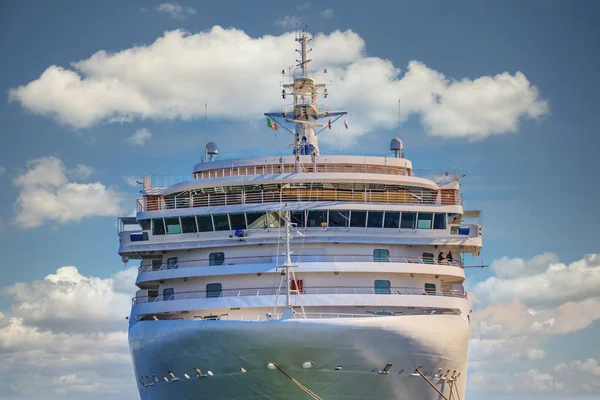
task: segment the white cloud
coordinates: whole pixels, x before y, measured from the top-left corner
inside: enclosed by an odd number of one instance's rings
[[[62,223],[80,220],[84,218],[95,216],[116,216],[121,210],[121,205],[123,198],[121,193],[98,182],[85,184],[81,183],[70,182],[67,175],[74,175],[80,177],[88,177],[94,172],[90,167],[79,165],[72,171],[67,170],[60,159],[53,156],[46,156],[29,162],[27,171],[15,178],[14,183],[21,191],[14,205],[16,213],[15,222],[20,228],[29,228],[41,225],[44,221],[53,220]]]
[[[215,26],[211,30],[194,34],[178,30],[167,32],[150,45],[137,46],[114,53],[99,51],[88,58],[71,64],[71,70],[51,65],[35,80],[9,91],[9,100],[19,102],[28,110],[55,118],[60,122],[76,128],[88,127],[101,123],[142,119],[181,119],[202,118],[204,109],[200,105],[208,100],[212,117],[235,119],[260,118],[263,112],[278,109],[284,103],[277,100],[277,84],[281,78],[278,73],[295,59],[294,33],[253,38],[242,31]],[[430,135],[476,139],[491,135],[517,131],[521,119],[537,119],[548,114],[549,106],[522,72],[453,80],[417,61],[411,61],[404,74],[388,60],[366,56],[366,45],[359,35],[351,31],[335,31],[329,34],[315,34],[311,58],[316,61],[311,65],[316,71],[328,68],[328,79],[334,82],[327,100],[331,109],[346,108],[352,114],[348,117],[352,127],[344,144],[351,145],[355,137],[383,127],[390,128],[398,124],[397,105],[401,98],[403,121],[411,115],[418,115]],[[278,22],[282,27],[294,25],[297,18],[288,16]]]
[[[141,128],[143,129],[138,129],[133,135],[128,138],[128,141],[133,145],[137,145],[141,146],[144,145],[147,140],[151,139],[152,135],[152,133],[146,128]]]
[[[587,255],[583,258],[568,265],[560,263],[556,254],[546,253],[535,257],[529,261],[504,258],[493,263],[491,267],[497,275],[474,285],[474,291],[481,302],[489,304],[507,303],[515,299],[530,307],[542,307],[550,305],[556,305],[572,301],[579,301],[600,295],[600,254]]]
[[[138,187],[139,185],[137,182],[138,180],[139,179],[133,176],[124,176],[123,178],[127,184],[133,187]]]
[[[72,172],[75,177],[85,180],[90,178],[95,172],[94,168],[86,165],[78,164],[74,170]]]
[[[290,29],[294,28],[300,24],[301,20],[299,16],[295,15],[285,15],[275,21],[275,25],[279,26],[285,29]]]
[[[321,15],[322,17],[328,19],[333,18],[334,14],[334,10],[330,8],[326,9],[321,13]]]
[[[6,168],[2,166],[0,166],[0,176],[1,176],[6,172]]]
[[[187,15],[193,15],[198,14],[196,10],[190,6],[183,6],[176,2],[171,3],[163,3],[158,6],[157,11],[162,13],[169,14],[172,18],[181,20],[186,18]]]

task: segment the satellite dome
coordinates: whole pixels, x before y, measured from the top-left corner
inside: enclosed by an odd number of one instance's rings
[[[211,141],[212,142],[208,142],[206,146],[207,154],[212,155],[218,155],[219,152],[218,147],[216,143]]]
[[[403,145],[401,139],[397,138],[393,138],[390,143],[390,150],[395,151],[399,150],[398,151],[403,149]]]

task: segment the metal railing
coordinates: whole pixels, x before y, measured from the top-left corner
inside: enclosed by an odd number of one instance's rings
[[[466,298],[466,292],[463,290],[452,290],[446,291],[430,289],[426,289],[422,287],[387,287],[375,288],[371,286],[369,287],[304,287],[301,292],[301,295],[353,295],[367,294],[384,295],[423,295],[434,296]],[[132,299],[133,304],[138,304],[177,300],[234,297],[276,296],[274,295],[285,296],[288,291],[284,288],[280,289],[278,288],[270,287],[268,288],[251,288],[229,289],[206,291],[189,291],[160,296],[137,296]],[[293,297],[298,295],[292,292]]]
[[[305,263],[338,262],[371,262],[394,263],[404,263],[434,265],[438,265],[464,268],[462,261],[444,261],[440,262],[434,258],[415,256],[385,257],[376,257],[369,255],[315,255],[307,254],[305,255],[291,255],[292,262],[300,264]],[[284,257],[270,256],[256,256],[254,257],[227,257],[224,262],[220,264],[213,262],[209,259],[203,259],[179,261],[171,265],[164,263],[159,266],[141,266],[137,269],[139,273],[148,272],[161,271],[180,268],[194,267],[217,266],[255,264],[270,264],[275,265],[283,262]]]

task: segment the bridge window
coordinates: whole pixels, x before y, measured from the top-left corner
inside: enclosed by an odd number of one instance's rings
[[[375,294],[391,294],[390,280],[375,280],[374,283],[374,290]]]
[[[308,214],[308,227],[327,227],[327,210],[317,210],[313,211],[309,211]]]
[[[367,227],[372,228],[381,228],[383,224],[383,211],[369,211],[368,214],[367,223]]]
[[[197,231],[195,217],[191,216],[186,216],[188,217],[181,217],[181,223],[182,233],[196,233]]]
[[[174,300],[174,289],[172,288],[166,288],[164,289],[163,290],[163,300],[165,301]]]
[[[429,295],[436,295],[436,285],[431,283],[425,283],[425,292]]]
[[[394,211],[385,211],[384,226],[384,228],[399,228],[400,212]]]
[[[161,218],[157,219],[152,219],[153,236],[154,235],[165,235],[165,231],[164,220]]]
[[[366,226],[366,221],[367,211],[362,211],[352,210],[350,216],[350,226],[353,227],[360,227],[362,228]]]
[[[406,212],[402,212],[400,228],[407,229],[415,229],[416,223],[416,212],[408,212],[404,211]]]
[[[246,229],[246,222],[244,213],[233,213],[228,215],[230,219],[231,225],[231,229],[233,230],[242,229]]]
[[[177,268],[178,260],[177,256],[172,258],[168,258],[167,263],[167,269],[173,269]]]
[[[174,217],[176,218],[165,218],[165,222],[167,230],[167,234],[179,234],[181,233],[181,229],[180,222],[178,217]]]
[[[329,226],[332,227],[347,227],[349,224],[349,211],[330,210],[329,213]]]
[[[432,225],[433,215],[433,213],[427,212],[419,212],[418,215],[417,229],[431,229]]]
[[[435,213],[434,217],[433,228],[436,229],[446,229],[447,218],[446,217],[446,213]]]
[[[206,285],[206,297],[208,298],[212,298],[221,297],[222,291],[222,284],[220,283],[211,283]]]
[[[198,229],[199,232],[206,232],[213,231],[213,222],[211,216],[212,215],[199,215],[195,218],[197,219]]]
[[[209,262],[211,266],[218,265],[223,265],[224,263],[225,255],[224,257],[224,252],[213,252],[215,253],[210,253],[209,258]]]
[[[246,213],[246,217],[247,221],[248,229],[261,229],[266,228],[266,214],[263,212],[249,212],[251,213]]]
[[[214,220],[215,231],[223,231],[230,230],[228,214],[213,214],[213,222]]]
[[[389,250],[387,249],[374,249],[373,252],[373,261],[376,262],[389,262]]]

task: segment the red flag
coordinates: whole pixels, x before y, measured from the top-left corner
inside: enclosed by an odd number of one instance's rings
[[[331,131],[332,123],[331,125],[331,121],[329,118],[328,123],[328,127]]]

